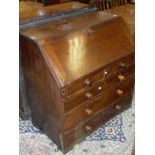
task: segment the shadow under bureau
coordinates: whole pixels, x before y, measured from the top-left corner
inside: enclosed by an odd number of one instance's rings
[[[98,128],[103,123],[122,111],[130,107],[132,99],[134,83],[134,44],[128,28],[121,17],[107,13],[90,13],[67,19],[64,21],[58,21],[54,23],[50,23],[43,24],[33,27],[25,28],[20,30],[20,59],[29,98],[33,124],[43,130],[45,134],[55,142],[60,150],[67,152],[77,143],[84,139],[88,135]]]

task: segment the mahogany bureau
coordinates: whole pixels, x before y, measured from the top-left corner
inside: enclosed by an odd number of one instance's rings
[[[19,7],[20,15],[19,13],[19,18],[20,30],[24,28],[32,27],[33,26],[42,24],[40,23],[44,23],[44,24],[50,21],[50,23],[55,21],[62,20],[64,21],[64,19],[82,14],[85,14],[91,12],[95,12],[97,9],[94,7],[90,6],[90,5],[77,2],[68,2],[60,4],[49,6],[43,7],[43,5],[44,4],[35,2],[27,1],[21,1]],[[29,99],[27,95],[27,89],[26,87],[22,69],[20,66],[20,82],[19,97],[20,95],[19,102],[19,106],[20,116],[24,119],[29,119],[31,116],[31,111],[29,107]]]
[[[91,13],[82,15],[75,18],[66,19],[65,21],[61,20],[54,23],[51,22],[28,28],[24,28],[20,30],[20,56],[21,64],[27,87],[28,94],[30,101],[30,106],[32,113],[32,120],[34,125],[39,127],[50,138],[57,144],[58,148],[64,152],[66,152],[73,148],[74,145],[82,140],[88,135],[98,128],[103,123],[131,106],[134,83],[134,43],[127,26],[121,17],[111,14],[101,12],[103,13]]]

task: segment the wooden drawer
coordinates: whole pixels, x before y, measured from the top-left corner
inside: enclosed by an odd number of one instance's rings
[[[110,76],[106,77],[104,81],[104,89],[112,87],[113,85],[123,81],[130,77],[130,76],[134,76],[135,72],[135,65],[133,64],[120,71],[115,73]]]
[[[69,132],[66,132],[65,137],[65,149],[70,149],[76,143],[77,143],[83,139],[89,134],[95,130],[102,124],[104,123],[111,118],[120,112],[130,107],[131,105],[132,97],[132,93],[128,94],[130,95],[125,96],[118,101],[112,104],[108,107],[101,113],[95,117],[93,119],[89,120],[80,126],[73,130]]]
[[[81,78],[75,81],[70,83],[65,87],[64,88],[65,95],[64,98],[70,97],[72,95],[82,89],[91,87],[93,85],[97,82],[104,79],[104,78],[109,76],[113,74],[114,73],[126,68],[127,67],[133,64],[134,64],[134,54],[131,54],[133,55],[120,59],[120,60],[115,62],[92,73],[88,74],[88,75]]]
[[[70,97],[72,95],[76,92],[84,88],[88,88],[95,84],[97,82],[103,79],[104,78],[103,69],[101,69],[99,70],[89,74],[88,75],[81,78],[71,83],[65,87],[66,91],[66,97]]]
[[[85,103],[80,106],[69,113],[68,112],[65,116],[65,130],[69,130],[75,127],[84,121],[91,118],[92,117],[97,114],[102,112],[103,110],[104,109],[112,103],[126,95],[130,93],[131,93],[132,89],[134,85],[134,81],[133,78],[131,78],[127,80],[110,89],[108,89],[105,91],[100,95],[96,97],[87,103]]]
[[[85,91],[80,91],[75,95],[71,97],[66,101],[64,105],[64,109],[65,113],[66,113],[70,111],[74,108],[80,105],[84,102],[90,101],[92,98],[98,95],[104,91],[105,89],[110,87],[126,79],[131,76],[133,76],[134,72],[134,65],[131,66],[126,68],[126,69],[116,73],[109,77],[105,78],[104,82],[103,80],[97,83],[89,88],[84,90]]]
[[[129,66],[134,64],[135,62],[135,58],[134,54],[131,55],[125,58],[122,58],[122,59],[115,62],[106,66],[104,72],[104,76],[106,77],[110,76],[114,73],[122,69],[124,69]]]
[[[65,113],[69,112],[70,111],[76,107],[80,105],[84,102],[88,102],[89,101],[96,96],[102,92],[104,90],[102,90],[104,86],[103,83],[104,82],[98,82],[98,83],[88,89],[85,90],[85,91],[77,93],[76,95],[68,99],[69,100],[65,102],[64,105],[64,109]]]

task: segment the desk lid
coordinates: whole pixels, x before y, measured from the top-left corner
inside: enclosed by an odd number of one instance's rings
[[[64,86],[71,82],[92,72],[112,62],[128,55],[134,52],[134,45],[131,38],[129,34],[129,30],[121,17],[112,14],[99,12],[101,13],[92,13],[88,15],[84,15],[73,19],[67,20],[68,24],[66,30],[62,29],[63,25],[52,25],[48,24],[44,26],[35,27],[21,32],[21,34],[31,39],[36,42],[40,49],[50,68],[59,82],[61,86]],[[49,33],[50,35],[46,34]],[[70,27],[70,29],[67,28]]]

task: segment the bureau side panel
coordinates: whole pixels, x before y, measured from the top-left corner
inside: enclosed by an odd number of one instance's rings
[[[22,36],[20,36],[20,48],[21,48],[20,52],[21,65],[25,79],[30,104],[30,108],[32,113],[32,120],[34,125],[38,126],[42,130],[57,144],[60,149],[62,149],[63,145],[62,137],[61,132],[62,134],[62,124],[61,119],[62,109],[60,105],[60,100],[59,87],[50,69],[49,68],[47,63],[39,48],[35,42]]]

